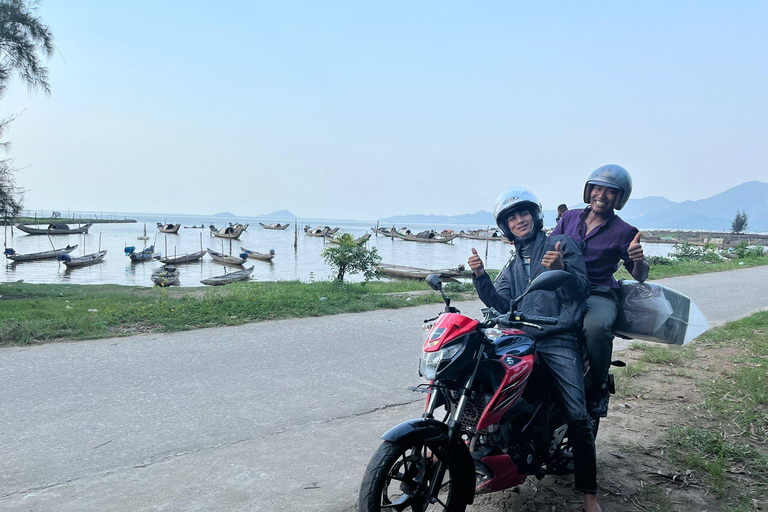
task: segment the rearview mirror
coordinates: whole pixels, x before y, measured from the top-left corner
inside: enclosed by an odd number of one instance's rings
[[[560,287],[572,277],[569,272],[562,270],[551,270],[543,272],[532,281],[528,288],[527,292],[538,290],[554,291]]]
[[[429,274],[425,280],[428,285],[435,291],[442,291],[442,283],[439,277],[435,274]]]

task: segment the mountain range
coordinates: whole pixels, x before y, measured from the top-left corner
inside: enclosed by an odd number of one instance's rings
[[[659,196],[652,196],[639,199],[630,199],[622,210],[618,213],[621,218],[640,229],[674,229],[720,231],[730,231],[732,222],[738,210],[748,214],[749,220],[747,231],[768,232],[768,183],[757,181],[749,181],[708,198],[695,201],[675,202]],[[390,217],[382,220],[383,223],[404,224],[411,223],[495,225],[492,213],[482,210],[478,212],[452,216],[438,215],[407,215]],[[556,210],[544,210],[545,225],[552,226],[557,215]],[[585,204],[581,203],[568,208],[584,208]]]

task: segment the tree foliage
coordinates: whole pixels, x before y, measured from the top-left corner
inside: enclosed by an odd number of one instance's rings
[[[737,213],[732,223],[732,233],[741,233],[748,228],[748,214],[745,212],[741,212],[737,210]]]
[[[358,245],[352,235],[346,233],[337,238],[340,244],[325,248],[321,254],[325,262],[329,265],[336,274],[335,280],[342,283],[346,274],[353,274],[362,273],[366,281],[374,278],[378,276],[379,272],[376,266],[381,260],[377,252],[376,248],[368,249],[363,245]]]
[[[46,94],[50,94],[50,85],[48,81],[48,69],[41,63],[41,58],[52,56],[54,49],[53,36],[48,26],[44,24],[37,14],[37,8],[40,3],[35,0],[0,0],[0,98],[4,92],[11,77],[15,71],[30,90],[42,89]],[[14,177],[16,170],[13,159],[0,159],[0,217],[18,216],[22,207],[22,192],[16,185]],[[9,150],[8,141],[1,141],[3,133],[14,117],[10,116],[0,121],[0,150]]]
[[[48,26],[44,24],[37,14],[37,7],[40,2],[23,0],[0,0],[0,95],[3,93],[14,70],[30,89],[42,89],[46,94],[50,94],[50,85],[48,81],[48,71],[41,61],[41,57],[52,57],[54,50],[53,36]]]

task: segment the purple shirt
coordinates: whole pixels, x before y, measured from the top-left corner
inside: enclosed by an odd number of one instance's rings
[[[617,290],[620,286],[613,275],[618,269],[620,259],[624,261],[624,267],[631,273],[635,264],[629,257],[627,251],[630,244],[638,230],[614,214],[603,224],[594,229],[587,236],[585,219],[589,212],[589,207],[582,210],[569,210],[565,212],[551,235],[565,234],[570,236],[584,245],[582,252],[586,267],[589,280],[593,286],[606,286]]]

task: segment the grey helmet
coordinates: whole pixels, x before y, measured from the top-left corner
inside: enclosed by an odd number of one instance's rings
[[[620,166],[615,164],[607,164],[598,168],[591,173],[585,185],[584,190],[583,199],[585,203],[589,204],[592,185],[599,185],[620,190],[620,194],[615,209],[620,210],[625,206],[632,192],[632,180],[630,175],[627,170]]]
[[[507,220],[509,216],[514,210],[518,210],[524,207],[528,207],[534,219],[534,228],[531,233],[536,233],[543,228],[544,221],[541,206],[537,199],[531,192],[524,188],[518,187],[505,189],[497,198],[494,205],[494,216],[498,226],[508,240],[514,241],[514,238],[508,225]]]

